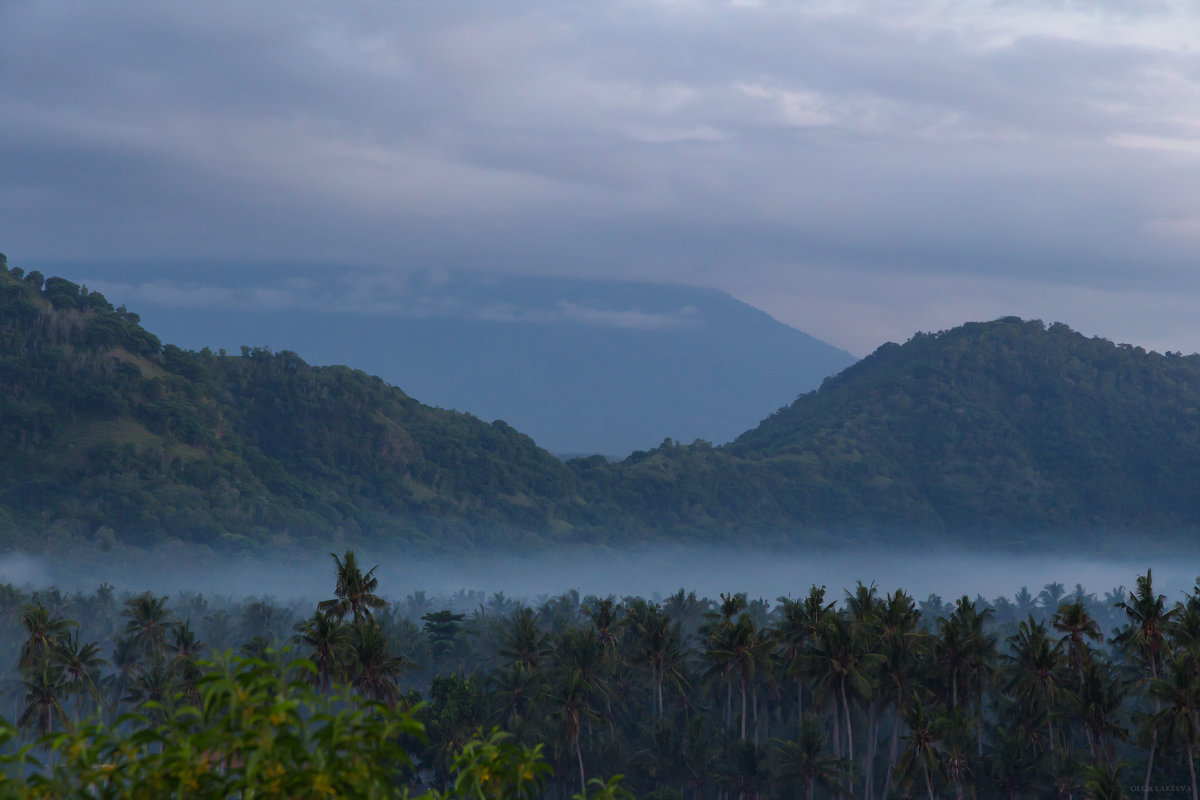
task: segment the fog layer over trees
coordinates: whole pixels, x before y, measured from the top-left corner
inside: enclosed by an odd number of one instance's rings
[[[1152,571],[1100,592],[1054,582],[997,596],[919,597],[858,582],[845,590],[816,584],[770,600],[733,591],[709,599],[683,589],[663,597],[564,594],[521,601],[500,593],[462,590],[448,596],[387,586],[374,567],[348,550],[327,561],[324,599],[283,604],[261,596],[236,599],[192,593],[116,592],[110,584],[79,592],[0,586],[0,658],[10,671],[3,711],[26,737],[79,729],[86,717],[107,721],[125,734],[180,718],[212,685],[249,678],[203,660],[213,652],[230,651],[263,662],[255,681],[288,674],[309,684],[314,698],[347,688],[338,708],[375,701],[372,719],[412,720],[424,727],[400,736],[413,763],[393,765],[391,786],[449,791],[464,773],[458,754],[497,727],[528,754],[540,745],[547,771],[538,793],[563,798],[586,791],[589,779],[625,775],[620,786],[642,797],[734,798],[777,797],[1123,797],[1142,784],[1193,786],[1200,679],[1200,590],[1164,596]],[[309,668],[284,666],[294,657],[308,658]],[[144,720],[115,721],[128,709]],[[68,751],[61,770],[77,768]],[[51,754],[45,739],[33,752]]]

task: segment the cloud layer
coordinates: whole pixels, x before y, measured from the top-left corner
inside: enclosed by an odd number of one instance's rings
[[[1085,330],[1164,349],[1199,350],[1200,267],[1200,14],[1190,2],[782,2],[473,2],[264,0],[251,6],[226,0],[197,4],[0,0],[0,243],[13,263],[60,258],[262,259],[649,279],[717,286],[823,338],[863,353],[881,340],[1007,312],[1062,320]]]

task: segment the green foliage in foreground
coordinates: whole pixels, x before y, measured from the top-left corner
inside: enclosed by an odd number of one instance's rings
[[[261,659],[233,659],[214,663],[200,680],[200,704],[182,707],[159,723],[144,715],[126,714],[113,725],[92,721],[43,738],[0,757],[0,798],[102,798],[109,800],[152,798],[400,798],[417,797],[432,800],[517,800],[538,797],[549,768],[538,746],[522,747],[500,730],[468,741],[454,757],[452,789],[414,794],[415,774],[406,744],[422,741],[425,732],[411,712],[394,709],[347,694],[330,698],[315,691],[300,676],[316,671],[311,662],[298,661],[286,668]],[[616,777],[608,782],[593,781],[593,798],[627,798]],[[11,748],[18,732],[10,723],[0,723],[0,740]]]

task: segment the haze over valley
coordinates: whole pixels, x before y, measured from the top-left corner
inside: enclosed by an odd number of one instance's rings
[[[346,0],[73,3],[0,1],[0,800],[176,797],[197,800],[1151,800],[1200,797],[1200,13],[1194,0],[1138,2],[883,0],[513,0],[500,3]]]

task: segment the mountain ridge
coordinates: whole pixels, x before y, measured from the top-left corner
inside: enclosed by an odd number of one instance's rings
[[[428,406],[358,369],[310,366],[293,352],[246,347],[237,356],[165,346],[128,311],[69,281],[5,268],[0,279],[0,541],[27,548],[149,546],[166,539],[240,548],[369,539],[451,550],[494,544],[515,547],[573,542],[602,547],[666,539],[743,541],[769,535],[810,542],[917,540],[1034,542],[1140,529],[1182,542],[1200,527],[1200,498],[1191,488],[1200,471],[1200,356],[1155,353],[1078,334],[1065,325],[1005,318],[890,343],[774,413],[727,445],[666,441],[613,464],[599,456],[562,462],[510,425]]]
[[[621,455],[657,445],[665,437],[728,442],[760,419],[765,410],[789,401],[854,361],[854,357],[717,290],[709,288],[595,279],[533,277],[433,270],[376,271],[362,268],[273,267],[235,271],[231,265],[139,267],[79,264],[73,271],[114,300],[136,305],[145,324],[164,339],[191,349],[222,348],[235,353],[243,343],[299,352],[311,364],[351,364],[401,387],[431,406],[470,412],[482,419],[504,419],[552,452]]]

